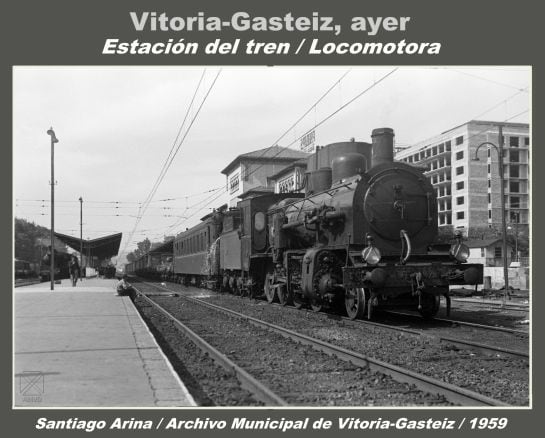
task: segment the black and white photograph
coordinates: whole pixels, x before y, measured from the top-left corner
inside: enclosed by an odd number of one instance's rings
[[[531,408],[532,271],[531,236],[532,67],[523,65],[327,66],[202,66],[13,66],[13,409],[58,408],[347,408]]]

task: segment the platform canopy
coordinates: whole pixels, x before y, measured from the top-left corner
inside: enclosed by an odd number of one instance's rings
[[[83,245],[82,247],[84,255],[101,259],[107,259],[118,255],[122,234],[123,233],[118,233],[107,236],[88,240],[83,239]],[[71,248],[79,252],[81,247],[81,242],[80,238],[62,234],[60,233],[55,233],[55,237]]]

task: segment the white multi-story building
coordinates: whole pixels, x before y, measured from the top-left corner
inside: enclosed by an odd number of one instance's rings
[[[529,125],[522,123],[506,123],[472,120],[465,124],[455,127],[432,138],[399,151],[396,155],[396,160],[418,165],[427,169],[425,173],[436,190],[439,216],[438,226],[451,226],[465,230],[466,235],[473,229],[485,227],[501,229],[501,211],[500,178],[497,152],[491,147],[486,145],[480,148],[478,154],[479,161],[474,160],[476,151],[479,145],[488,141],[499,147],[499,124],[503,130],[504,155],[503,166],[506,219],[507,223],[517,223],[523,227],[528,225],[529,217],[529,150],[530,146]]]

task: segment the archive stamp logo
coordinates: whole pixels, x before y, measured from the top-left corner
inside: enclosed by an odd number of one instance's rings
[[[24,402],[39,403],[43,401],[43,395],[45,391],[44,374],[40,371],[25,371],[18,375],[19,379],[19,391],[22,396]]]

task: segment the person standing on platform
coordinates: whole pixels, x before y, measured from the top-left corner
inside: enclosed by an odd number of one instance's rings
[[[70,260],[69,263],[69,271],[72,284],[74,288],[77,284],[78,278],[80,278],[80,267],[76,256],[72,255]]]

